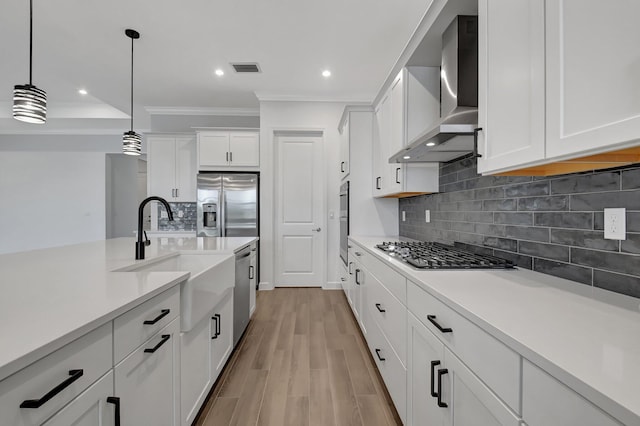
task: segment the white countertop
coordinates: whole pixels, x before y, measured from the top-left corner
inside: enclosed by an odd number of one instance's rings
[[[437,298],[534,363],[626,424],[640,425],[640,300],[567,280],[523,269],[509,270],[418,270],[374,247],[381,242],[398,240],[392,237],[352,237],[353,241]]]
[[[145,260],[135,260],[135,238],[120,238],[39,250],[0,255],[0,376],[0,380],[143,302],[188,278],[189,272],[113,272],[114,270],[175,255],[180,252],[205,251],[212,254],[227,254],[231,257],[234,252],[258,239],[254,237],[206,238],[150,238],[152,244],[146,247]]]

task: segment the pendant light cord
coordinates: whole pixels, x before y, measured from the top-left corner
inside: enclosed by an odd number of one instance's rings
[[[29,62],[29,84],[31,87],[32,83],[32,62],[33,40],[33,0],[30,0],[30,41]]]
[[[133,99],[134,87],[133,89],[134,81],[134,68],[133,70],[134,64],[134,39],[132,36],[131,41],[131,131],[133,131],[133,120],[134,115],[133,106]]]

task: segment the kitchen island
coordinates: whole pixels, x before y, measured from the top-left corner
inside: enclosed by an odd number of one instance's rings
[[[117,335],[121,324],[131,320],[139,310],[157,300],[171,307],[171,315],[164,308],[157,317],[153,310],[143,311],[145,324],[153,324],[148,328],[173,326],[175,337],[172,342],[179,341],[180,285],[189,281],[190,273],[177,267],[172,271],[152,267],[177,256],[208,255],[209,267],[225,264],[233,265],[235,252],[256,241],[256,237],[212,238],[194,238],[152,238],[144,260],[135,260],[135,238],[121,238],[11,254],[0,255],[1,288],[3,296],[0,301],[0,385],[5,387],[19,375],[39,364],[56,351],[61,353],[91,335],[98,333],[94,341],[109,342],[93,355],[113,352],[116,360],[109,359],[109,366],[127,356],[127,352],[145,341],[133,344],[140,336],[126,337],[119,350]],[[4,419],[1,415],[0,424],[31,424],[23,419]],[[49,387],[28,393],[30,398],[47,391]],[[152,344],[162,345],[170,338],[163,336]],[[48,404],[45,398],[41,398],[41,405],[55,405],[55,399]],[[110,338],[112,331],[116,335],[113,351]],[[8,413],[4,406],[0,397],[0,413]],[[24,412],[33,413],[39,410],[21,407]],[[233,288],[233,277],[231,273],[231,283],[227,295]],[[70,372],[69,382],[76,379]],[[2,391],[11,393],[13,386]],[[91,376],[86,368],[85,377]],[[229,278],[224,285],[229,287]],[[72,351],[69,356],[81,351]],[[69,390],[76,385],[69,384]]]
[[[518,424],[522,420],[528,425],[640,425],[640,303],[638,299],[524,269],[500,270],[422,270],[411,267],[398,256],[392,256],[374,247],[383,241],[394,240],[389,237],[360,237],[350,236],[350,272],[356,272],[356,286],[347,287],[347,292],[358,296],[351,297],[366,330],[367,340],[386,333],[380,344],[393,347],[406,374],[406,396],[399,391],[396,405],[406,403],[407,424],[423,424],[434,416],[449,416],[456,412],[456,397],[465,400],[457,417],[462,419],[471,399],[499,421],[485,424]],[[435,364],[438,366],[438,379],[446,377],[438,403],[418,403],[430,399],[428,382],[431,374],[431,396],[439,394],[434,389]],[[390,333],[386,320],[404,308],[404,331],[398,326]],[[450,405],[446,410],[441,404],[443,396]],[[462,393],[463,387],[471,393]]]

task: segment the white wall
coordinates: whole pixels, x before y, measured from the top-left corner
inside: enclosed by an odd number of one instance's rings
[[[105,154],[94,152],[22,152],[0,151],[0,202],[2,206],[0,210],[0,253],[6,253],[104,239],[105,235]]]
[[[139,197],[140,182],[138,177],[139,173],[138,157],[129,156],[124,154],[106,154],[106,238],[132,237],[137,228],[138,208],[140,202]],[[144,182],[146,194],[146,178]]]
[[[345,105],[344,103],[317,102],[289,102],[269,101],[260,103],[261,194],[260,227],[260,280],[261,288],[272,288],[274,281],[274,252],[275,244],[273,211],[275,211],[274,188],[274,131],[283,130],[319,130],[323,132],[323,140],[325,152],[326,200],[327,242],[326,283],[325,287],[338,287],[339,237],[339,152],[340,136],[337,128]],[[329,219],[329,211],[334,211],[334,219]]]

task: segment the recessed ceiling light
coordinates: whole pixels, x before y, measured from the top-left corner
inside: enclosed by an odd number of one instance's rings
[[[217,69],[216,68],[215,73],[218,76],[222,76],[224,75],[224,71],[221,69]]]
[[[322,76],[326,78],[330,77],[331,75],[331,71],[329,70],[325,70],[322,72]]]
[[[435,146],[436,145],[435,142],[429,142],[425,145],[430,147],[432,146]]]
[[[88,93],[89,92],[85,89],[80,89],[79,88],[78,93],[82,95],[87,95]]]
[[[402,158],[404,159],[409,159],[412,157],[408,155],[407,155]]]

